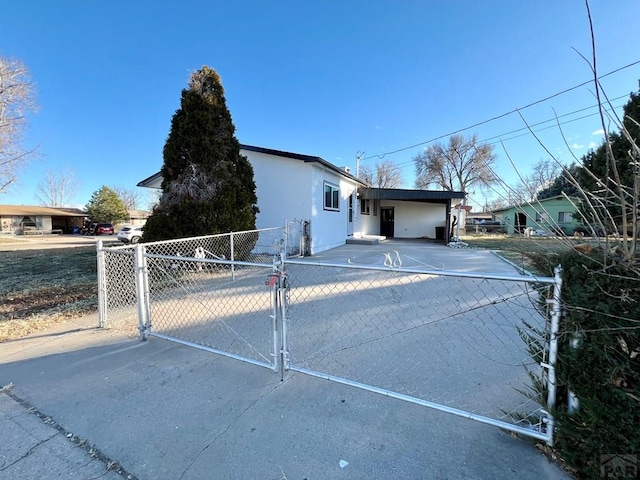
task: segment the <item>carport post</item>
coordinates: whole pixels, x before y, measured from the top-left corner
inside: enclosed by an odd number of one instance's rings
[[[136,291],[140,340],[143,341],[147,340],[148,328],[147,330],[148,320],[148,314],[145,290],[145,284],[146,286],[149,280],[144,277],[148,274],[145,265],[144,252],[142,244],[136,244],[134,252],[134,264],[136,287]]]
[[[103,249],[103,241],[99,239],[96,245],[97,251],[97,266],[98,288],[98,308],[99,328],[106,328],[107,324],[107,311],[106,304],[107,300],[105,270],[105,253]]]

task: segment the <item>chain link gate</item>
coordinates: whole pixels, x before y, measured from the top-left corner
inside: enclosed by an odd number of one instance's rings
[[[283,376],[288,371],[308,374],[486,423],[551,443],[553,439],[553,417],[539,405],[546,404],[550,409],[555,403],[555,369],[561,280],[558,269],[555,278],[462,273],[437,270],[399,268],[393,260],[379,267],[344,264],[329,264],[287,259],[289,229],[196,238],[98,250],[99,264],[120,272],[99,274],[99,289],[106,296],[101,301],[101,325],[128,324],[130,329],[136,316],[140,337],[154,336],[206,350],[274,370]],[[237,260],[236,253],[243,250],[246,260]]]
[[[285,304],[282,308],[282,360],[285,369],[315,376],[421,405],[495,426],[553,444],[553,417],[539,406],[545,403],[549,408],[555,404],[555,369],[561,280],[558,269],[555,278],[462,273],[434,270],[395,268],[392,262],[385,267],[368,267],[349,264],[326,264],[303,261],[284,260],[280,273]],[[543,385],[539,391],[531,387],[537,380]]]
[[[286,228],[275,228],[106,248],[98,244],[99,312],[100,326],[128,330],[132,335],[136,327],[141,340],[150,335],[185,344],[271,368],[276,368],[277,352],[274,348],[275,313],[273,307],[276,285],[268,280],[274,269],[273,264],[285,251],[294,256],[300,254],[302,221],[286,221]],[[266,321],[271,319],[272,327]]]

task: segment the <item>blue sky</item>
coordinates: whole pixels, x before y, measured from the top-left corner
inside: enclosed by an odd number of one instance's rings
[[[35,189],[47,170],[73,171],[80,186],[74,205],[85,205],[92,192],[104,185],[134,188],[137,182],[158,171],[162,164],[162,149],[189,73],[205,64],[216,69],[221,76],[240,143],[324,157],[335,165],[355,167],[356,152],[364,152],[364,164],[373,166],[381,156],[402,168],[406,188],[414,187],[413,159],[425,145],[408,148],[513,110],[590,80],[590,68],[571,47],[590,57],[590,41],[586,11],[583,0],[487,1],[368,0],[282,1],[166,1],[26,0],[3,4],[0,34],[0,56],[18,58],[30,68],[40,110],[30,117],[26,144],[38,146],[40,157],[22,172],[20,183],[9,193],[0,195],[0,203],[36,204]],[[627,20],[640,18],[640,4],[637,0],[591,1],[601,75],[640,60],[637,37]],[[525,126],[516,113],[463,132],[496,143],[500,173],[509,184],[518,180],[506,152],[525,175],[530,165],[549,156],[527,132],[509,133]],[[539,132],[543,142],[561,161],[568,162],[602,140],[599,121],[593,108],[562,117],[566,146],[556,126]],[[591,84],[521,111],[527,121],[534,124],[595,105]],[[610,98],[625,96],[638,89],[640,63],[601,80]],[[484,203],[483,193],[470,191],[471,203]],[[616,107],[625,104],[624,98],[612,102]]]

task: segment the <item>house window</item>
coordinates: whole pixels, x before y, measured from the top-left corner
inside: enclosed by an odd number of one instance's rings
[[[366,215],[370,215],[370,205],[371,201],[368,199],[360,199],[360,213]]]
[[[335,185],[325,182],[324,187],[324,209],[326,210],[339,211],[339,187]]]
[[[376,216],[378,215],[378,204],[377,200],[373,200],[373,215]]]
[[[559,212],[558,215],[558,223],[568,223],[573,221],[573,216],[572,212]]]

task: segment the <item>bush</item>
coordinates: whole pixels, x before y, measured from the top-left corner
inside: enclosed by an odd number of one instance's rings
[[[563,314],[557,364],[558,395],[554,415],[556,419],[556,449],[567,465],[573,469],[579,478],[593,479],[600,478],[600,458],[606,454],[640,454],[640,276],[635,262],[621,264],[616,250],[606,253],[600,248],[596,248],[586,254],[574,251],[546,258],[539,257],[536,263],[538,268],[550,274],[553,265],[561,264],[563,268],[563,281],[562,296]],[[567,391],[573,392],[578,398],[580,405],[578,412],[569,413],[567,405]],[[572,348],[570,344],[570,339],[578,339],[578,347]]]

